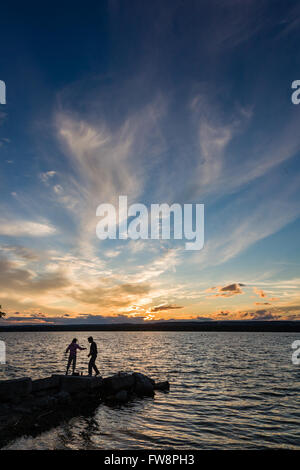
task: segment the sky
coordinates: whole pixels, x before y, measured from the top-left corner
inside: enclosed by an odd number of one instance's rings
[[[1,5],[0,32],[1,55],[0,78],[6,85],[6,104],[0,104],[0,302],[6,315],[0,322],[4,324],[40,323],[55,324],[127,322],[162,320],[300,320],[300,259],[299,255],[300,211],[300,107],[291,102],[292,82],[300,78],[300,6],[298,1],[256,0],[101,0],[78,3],[61,2],[44,5],[28,2],[16,8],[8,2]],[[129,203],[205,204],[205,245],[201,251],[188,251],[181,240],[99,240],[96,236],[96,209],[101,202],[117,205],[119,195],[127,195]]]

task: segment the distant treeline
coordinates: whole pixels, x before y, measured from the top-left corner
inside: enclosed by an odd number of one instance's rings
[[[207,332],[212,331],[263,332],[300,332],[300,321],[167,321],[163,322],[127,323],[95,324],[54,325],[1,325],[0,326],[0,332],[10,331],[17,332],[30,331],[28,332],[41,331],[51,331],[55,332],[62,331],[200,331]]]

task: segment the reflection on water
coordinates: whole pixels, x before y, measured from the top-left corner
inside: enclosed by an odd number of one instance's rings
[[[157,393],[154,399],[137,400],[122,406],[109,407],[101,404],[93,415],[77,417],[35,438],[24,437],[10,444],[7,448],[36,449],[137,449],[141,448],[256,449],[269,447],[300,448],[300,435],[298,421],[300,414],[300,370],[291,361],[291,343],[300,335],[283,333],[120,332],[94,332],[93,336],[98,344],[100,372],[105,376],[121,370],[144,372],[155,379],[171,381],[170,394]],[[0,333],[0,339],[6,341],[8,365],[3,373],[6,378],[29,376],[37,378],[64,371],[66,361],[64,350],[71,340],[76,335],[81,345],[87,346],[88,332],[29,333]],[[78,370],[87,371],[87,350],[79,353]]]

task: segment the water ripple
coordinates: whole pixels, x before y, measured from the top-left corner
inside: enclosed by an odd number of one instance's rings
[[[169,394],[157,393],[154,399],[136,400],[122,406],[113,406],[100,405],[91,416],[79,416],[60,426],[36,437],[23,437],[10,444],[7,448],[32,449],[137,449],[145,448],[246,449],[280,448],[300,449],[300,433],[297,428],[300,415],[300,370],[291,363],[291,343],[300,335],[283,333],[235,333],[165,332],[98,332],[93,334],[99,346],[99,363],[102,375],[109,375],[120,370],[129,372],[135,370],[145,373],[158,380],[171,380],[171,390]],[[66,363],[64,352],[66,346],[75,335],[71,332],[47,333],[36,332],[27,333],[0,333],[0,339],[6,341],[8,362],[0,378],[12,378],[26,376],[34,378],[45,377],[53,373],[64,372]],[[78,358],[78,370],[86,372],[87,358],[83,351]],[[79,344],[87,345],[88,332],[77,332]]]

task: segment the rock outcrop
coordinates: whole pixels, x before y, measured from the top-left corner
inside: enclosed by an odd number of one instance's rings
[[[130,374],[121,372],[113,376],[105,378],[98,377],[54,375],[43,379],[33,380],[29,377],[14,380],[0,381],[0,448],[11,440],[24,434],[36,435],[43,431],[59,424],[59,422],[80,414],[90,413],[102,402],[106,403],[111,406],[121,405],[138,397],[153,397],[156,390],[169,391],[169,382],[156,382],[143,374],[135,372]]]

